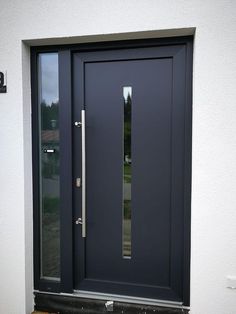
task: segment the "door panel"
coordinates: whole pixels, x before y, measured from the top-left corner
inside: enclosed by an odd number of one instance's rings
[[[86,238],[81,238],[81,226],[75,226],[75,289],[177,301],[183,300],[184,208],[185,104],[185,63],[186,53],[184,44],[173,46],[80,53],[75,53],[73,57],[73,65],[74,114],[77,118],[81,109],[86,109],[86,209],[87,213],[86,226]],[[132,88],[131,121],[131,165],[131,258],[123,258],[123,201],[125,190],[123,178],[125,162],[124,157],[124,106],[123,89],[126,85]],[[76,129],[74,133],[74,177],[81,177],[81,151],[80,130]],[[81,191],[77,188],[74,193],[75,218],[81,217]]]

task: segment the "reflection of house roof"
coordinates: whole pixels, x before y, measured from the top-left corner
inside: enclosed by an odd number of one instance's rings
[[[59,142],[59,130],[42,130],[41,133],[41,139],[42,143]]]

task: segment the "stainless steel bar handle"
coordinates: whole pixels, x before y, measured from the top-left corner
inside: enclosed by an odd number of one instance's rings
[[[82,178],[81,182],[82,188],[82,237],[85,238],[86,236],[86,135],[85,128],[86,124],[85,115],[85,110],[81,110],[81,126],[82,146]]]

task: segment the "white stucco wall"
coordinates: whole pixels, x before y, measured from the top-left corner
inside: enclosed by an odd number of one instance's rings
[[[105,35],[95,39],[137,38],[147,36],[175,35],[175,31],[161,32],[155,31],[196,27],[194,51],[193,122],[192,212],[191,304],[191,314],[236,314],[236,290],[226,289],[226,275],[236,275],[236,93],[236,65],[235,61],[236,43],[236,0],[102,0],[98,1],[86,0],[47,0],[0,0],[0,70],[7,70],[8,94],[0,94],[0,245],[0,314],[29,314],[32,309],[32,208],[31,169],[29,54],[27,46],[22,44],[22,40],[27,40],[28,45],[46,42],[42,39],[53,38],[46,43],[59,43],[93,40],[89,35]],[[192,33],[191,29],[186,29],[176,33],[181,34]]]

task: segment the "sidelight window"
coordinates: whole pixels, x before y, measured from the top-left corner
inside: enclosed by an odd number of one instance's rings
[[[40,216],[40,277],[44,279],[55,280],[59,280],[60,276],[60,238],[59,211],[60,195],[59,182],[59,165],[60,161],[59,140],[59,125],[58,121],[59,115],[58,64],[58,53],[40,53],[38,56],[38,97],[39,137],[39,194]]]
[[[127,86],[123,87],[124,107],[124,115],[123,138],[123,171],[123,258],[131,258],[131,184],[132,170],[131,165],[132,161],[131,152],[131,123],[132,101],[132,87]]]

